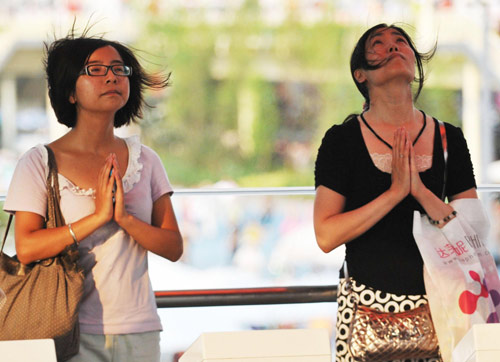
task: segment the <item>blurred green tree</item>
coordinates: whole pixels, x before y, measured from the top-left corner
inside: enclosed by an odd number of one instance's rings
[[[342,122],[348,114],[361,111],[363,100],[353,84],[349,69],[349,57],[355,42],[364,29],[337,23],[327,19],[308,24],[301,22],[296,9],[290,8],[285,20],[277,25],[264,22],[257,0],[246,0],[242,7],[226,9],[226,13],[216,22],[207,21],[203,8],[196,11],[178,8],[150,17],[144,33],[138,41],[138,47],[166,62],[168,70],[172,72],[172,87],[148,101],[156,107],[148,112],[142,125],[144,140],[158,151],[174,184],[188,186],[197,186],[224,180],[232,180],[241,186],[301,186],[313,184],[314,159],[323,134],[333,124]],[[453,123],[459,124],[460,92],[450,87],[439,88],[435,86],[423,91],[417,105],[428,113]],[[448,72],[459,71],[460,61],[451,66],[438,60],[436,68]],[[327,11],[334,12],[334,6]]]

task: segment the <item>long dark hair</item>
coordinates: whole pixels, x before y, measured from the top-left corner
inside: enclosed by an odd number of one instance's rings
[[[73,128],[76,124],[76,105],[69,102],[70,96],[74,94],[76,83],[81,71],[88,59],[95,50],[107,46],[111,46],[117,50],[126,65],[132,67],[132,74],[129,78],[130,88],[130,93],[127,104],[115,113],[114,127],[120,127],[131,122],[136,122],[143,116],[142,112],[144,105],[148,106],[143,97],[143,91],[148,88],[160,89],[169,85],[170,73],[165,76],[148,74],[140,64],[130,48],[116,41],[107,40],[100,37],[87,37],[85,31],[83,35],[76,37],[73,30],[65,37],[58,39],[49,44],[45,43],[45,53],[44,62],[48,86],[49,99],[57,117],[58,122]]]
[[[374,70],[379,68],[384,65],[384,61],[376,64],[369,64],[366,58],[366,43],[373,33],[380,29],[387,28],[393,29],[399,32],[405,38],[415,55],[417,74],[414,80],[418,85],[418,86],[414,94],[414,101],[417,100],[424,85],[425,75],[423,67],[423,63],[428,62],[434,55],[437,47],[436,45],[429,51],[425,53],[422,53],[417,50],[410,36],[400,27],[393,24],[389,25],[382,23],[370,28],[360,37],[352,53],[350,61],[350,68],[353,79],[358,89],[365,99],[365,109],[369,109],[370,101],[368,89],[365,83],[359,83],[355,78],[354,73],[357,69]]]

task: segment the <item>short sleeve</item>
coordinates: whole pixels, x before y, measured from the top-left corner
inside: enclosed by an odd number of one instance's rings
[[[447,196],[451,196],[472,188],[477,188],[475,180],[473,167],[468,147],[462,131],[460,128],[447,124],[446,130],[447,134],[449,156],[448,157],[448,170],[446,192]]]
[[[39,145],[26,152],[20,159],[17,164],[11,181],[9,187],[4,205],[4,211],[14,213],[17,211],[23,211],[32,212],[40,215],[45,218],[46,214],[47,197],[46,186],[47,165],[46,153],[43,145]]]
[[[346,140],[350,138],[346,134],[345,125],[333,125],[326,133],[319,148],[315,165],[315,187],[317,188],[322,185],[345,196],[347,192],[349,183],[349,170],[348,153],[346,149]]]
[[[147,146],[143,146],[143,150],[147,155],[148,158],[151,163],[152,174],[151,181],[151,196],[154,203],[157,200],[162,196],[166,194],[173,195],[173,190],[168,178],[168,176],[160,158],[157,153]]]

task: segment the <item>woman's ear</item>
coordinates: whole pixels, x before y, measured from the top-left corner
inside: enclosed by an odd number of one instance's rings
[[[72,104],[76,104],[76,99],[74,95],[74,91],[69,97],[69,102]]]
[[[365,72],[361,69],[356,69],[354,72],[354,77],[359,84],[364,83],[366,81],[366,77]]]

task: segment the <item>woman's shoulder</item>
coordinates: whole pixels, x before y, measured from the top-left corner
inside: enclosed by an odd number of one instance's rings
[[[326,132],[326,134],[345,134],[354,132],[359,125],[358,120],[358,115],[356,114],[351,114],[350,116],[345,119],[342,123],[337,123],[332,125]]]
[[[39,144],[27,150],[24,154],[22,154],[19,160],[19,164],[40,165],[46,165],[48,157],[47,150],[43,144]]]
[[[140,155],[144,153],[147,155],[156,154],[156,152],[150,147],[142,143],[139,135],[131,135],[133,136],[123,137],[123,139],[127,145],[129,150],[132,154],[136,154],[138,153]]]
[[[16,165],[15,174],[23,175],[19,179],[37,179],[39,178],[45,180],[48,174],[48,156],[46,148],[41,143],[31,148],[21,155]]]
[[[162,162],[157,152],[152,148],[142,143],[138,135],[134,135],[129,137],[123,138],[127,144],[129,152],[129,169],[131,173],[140,173],[145,167],[149,168],[158,166]]]
[[[461,128],[462,127],[460,127],[448,122],[443,122],[445,126],[447,133],[448,133],[453,136],[458,137],[463,137],[463,132]]]
[[[456,142],[460,142],[461,140],[465,140],[465,138],[462,130],[461,127],[455,125],[451,123],[446,121],[442,121],[434,117],[433,118],[436,123],[441,122],[444,124],[446,133],[446,137],[450,143]],[[435,125],[438,127],[439,125],[440,124]]]
[[[427,114],[427,116],[429,116],[433,119],[436,124],[437,127],[439,127],[439,123],[443,123],[445,127],[445,129],[447,133],[450,132],[454,134],[458,133],[462,133],[462,131],[460,127],[453,124],[447,121],[444,121],[438,118]]]
[[[337,124],[332,125],[325,133],[323,141],[328,141],[332,140],[336,142],[340,142],[344,143],[349,141],[349,140],[355,133],[358,128],[359,130],[359,124],[357,119],[357,115],[353,114],[345,119],[343,123]]]
[[[452,159],[456,156],[460,159],[464,157],[470,157],[467,142],[461,127],[455,125],[449,122],[441,121],[444,125],[445,129],[445,134],[446,140],[448,147],[449,154]],[[439,127],[439,121],[437,118],[433,117],[436,124],[436,135],[435,142],[438,142],[440,132]]]

